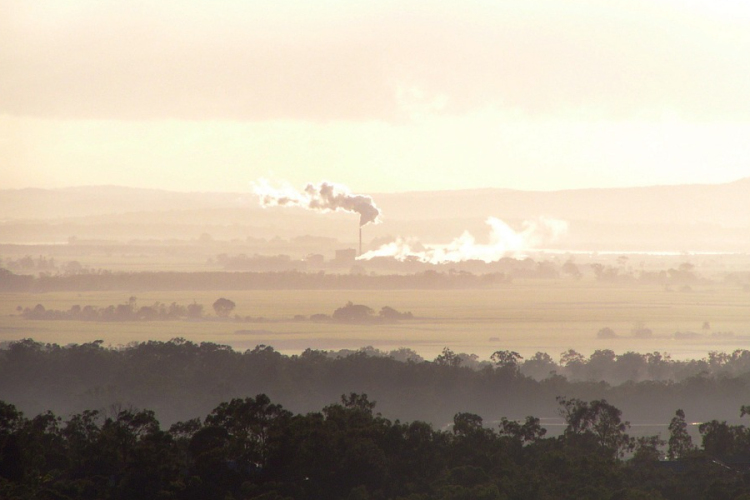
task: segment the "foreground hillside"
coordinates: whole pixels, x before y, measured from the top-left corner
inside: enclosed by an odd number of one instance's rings
[[[176,423],[164,431],[152,411],[118,407],[105,411],[87,410],[63,420],[50,411],[28,419],[12,405],[0,401],[0,495],[7,500],[34,498],[121,499],[179,499],[230,498],[258,499],[405,500],[648,499],[655,500],[740,499],[748,497],[746,450],[750,444],[749,429],[713,420],[701,425],[702,447],[696,447],[687,432],[683,410],[677,410],[670,422],[668,440],[655,435],[632,438],[618,408],[603,400],[557,399],[565,430],[557,437],[546,437],[547,431],[534,416],[517,421],[503,418],[498,425],[486,425],[478,414],[456,412],[449,430],[436,430],[427,423],[391,421],[374,412],[377,405],[364,394],[351,393],[317,411],[295,415],[263,394],[222,402],[204,417]]]

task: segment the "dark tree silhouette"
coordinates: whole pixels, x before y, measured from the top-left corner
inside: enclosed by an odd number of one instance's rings
[[[234,309],[236,305],[233,301],[222,297],[216,300],[213,304],[213,309],[217,315],[223,317],[227,317]]]
[[[459,355],[458,355],[448,347],[444,347],[442,353],[436,357],[434,361],[437,365],[452,366],[456,367],[461,366],[462,360]]]
[[[685,420],[685,414],[682,409],[678,409],[671,421],[668,427],[670,434],[668,442],[668,448],[667,455],[670,461],[684,456],[694,449],[691,436],[687,433],[687,424]]]
[[[332,316],[334,320],[341,321],[353,321],[357,322],[362,321],[367,321],[372,319],[374,313],[373,309],[365,305],[357,304],[353,304],[350,300],[346,305],[335,310]]]
[[[567,427],[565,431],[566,438],[584,443],[591,438],[600,449],[609,451],[613,456],[623,456],[627,451],[632,451],[634,444],[626,432],[630,426],[629,422],[621,420],[622,411],[610,404],[605,400],[596,400],[589,402],[574,398],[569,399],[558,396],[558,401],[561,405],[560,412],[566,421]]]
[[[496,351],[491,355],[490,359],[495,363],[498,368],[508,368],[517,370],[519,365],[519,361],[524,358],[518,352],[506,350]]]

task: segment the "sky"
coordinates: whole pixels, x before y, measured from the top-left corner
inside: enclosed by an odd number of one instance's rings
[[[492,187],[531,190],[727,182],[750,176],[750,5],[746,1],[698,0],[380,0],[376,1],[334,0],[165,0],[155,1],[69,0],[0,0],[0,188],[52,187],[109,184],[183,191],[249,191],[259,177],[296,186],[326,180],[343,184],[358,192],[393,192]]]

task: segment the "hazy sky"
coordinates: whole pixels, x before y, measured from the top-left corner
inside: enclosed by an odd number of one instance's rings
[[[418,1],[268,0],[51,1],[0,0],[0,188],[111,184],[179,190],[249,190],[249,183],[261,176],[298,185],[330,179],[362,192],[488,187],[549,190],[582,187],[726,182],[750,175],[750,4],[745,1],[699,0],[446,0]]]

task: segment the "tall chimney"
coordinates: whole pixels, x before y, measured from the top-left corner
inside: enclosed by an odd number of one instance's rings
[[[362,228],[360,225],[359,230],[359,254],[357,255],[361,256],[362,254]]]

